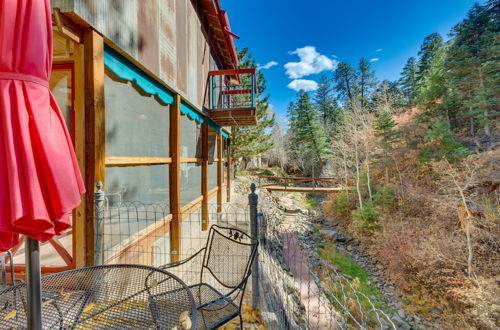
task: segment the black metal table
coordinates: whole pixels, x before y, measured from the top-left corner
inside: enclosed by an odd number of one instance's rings
[[[86,328],[99,329],[171,329],[189,329],[196,324],[197,314],[195,302],[192,293],[178,277],[165,271],[152,267],[136,265],[105,265],[76,269],[42,277],[42,329],[82,329]],[[0,329],[23,329],[27,328],[26,303],[26,284],[20,284],[0,291]]]

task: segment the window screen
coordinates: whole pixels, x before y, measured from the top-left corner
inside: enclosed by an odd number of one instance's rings
[[[217,136],[215,131],[209,128],[208,133],[208,159],[212,160],[213,159],[217,158]]]
[[[105,77],[105,112],[106,134],[106,155],[111,156],[161,157],[169,157],[169,106],[160,104],[153,96],[144,96],[129,83],[125,83],[114,80],[107,74]]]
[[[202,195],[201,190],[201,165],[194,163],[182,163],[180,166],[180,187],[181,207],[189,203]]]
[[[106,195],[111,206],[119,205],[122,202],[128,202],[132,201],[146,204],[159,203],[169,203],[169,164],[163,165],[138,166],[118,167],[106,167]]]
[[[54,65],[50,78],[50,88],[62,113],[66,123],[68,130],[73,135],[71,122],[72,120],[72,71],[70,68],[66,68],[62,65]]]
[[[202,143],[201,138],[201,125],[195,121],[190,119],[187,115],[181,115],[180,121],[181,137],[180,145],[181,157],[188,158],[202,158],[201,147]]]
[[[217,187],[217,162],[209,162],[208,167],[208,188],[209,190],[213,189]]]

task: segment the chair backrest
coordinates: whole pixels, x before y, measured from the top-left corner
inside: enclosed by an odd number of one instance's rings
[[[0,255],[0,266],[1,274],[0,278],[2,285],[0,289],[5,289],[7,286],[7,274],[6,255],[9,259],[10,263],[10,269],[11,285],[15,285],[16,284],[16,280],[14,270],[13,256],[11,252],[12,251],[6,251]]]
[[[230,228],[213,225],[210,229],[202,269],[201,279],[203,280],[207,271],[223,286],[227,288],[236,288],[250,272],[250,268],[257,250],[258,242],[254,240],[244,232],[234,228]]]

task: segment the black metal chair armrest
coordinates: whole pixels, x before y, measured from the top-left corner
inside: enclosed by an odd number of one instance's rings
[[[203,248],[191,256],[187,258],[177,262],[171,263],[159,267],[157,268],[164,269],[169,269],[177,267],[182,265],[190,261],[196,257],[202,252],[204,252],[206,248]]]
[[[222,297],[229,298],[230,298],[230,296],[234,294],[236,291],[240,290],[244,290],[244,289],[249,278],[251,274],[251,271],[248,272],[248,273],[240,283],[234,288],[229,292]]]

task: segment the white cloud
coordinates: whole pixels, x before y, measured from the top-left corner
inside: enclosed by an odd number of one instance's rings
[[[287,74],[289,78],[294,79],[300,78],[308,75],[315,74],[319,73],[326,70],[335,70],[337,66],[337,61],[319,53],[316,51],[315,47],[311,46],[307,46],[302,48],[298,48],[294,51],[291,51],[290,54],[295,54],[299,56],[300,60],[299,62],[289,62],[284,65]]]
[[[271,61],[267,63],[266,64],[261,66],[259,64],[258,69],[261,70],[268,69],[272,67],[273,66],[277,65],[278,63],[274,61]]]
[[[376,49],[376,52],[382,52],[383,50],[383,48],[380,48]]]
[[[286,86],[289,88],[293,90],[298,91],[303,90],[307,92],[309,91],[313,91],[317,89],[318,89],[318,84],[314,81],[310,80],[298,79],[294,79]]]
[[[371,57],[370,62],[374,62],[379,61],[379,58],[372,58]]]

